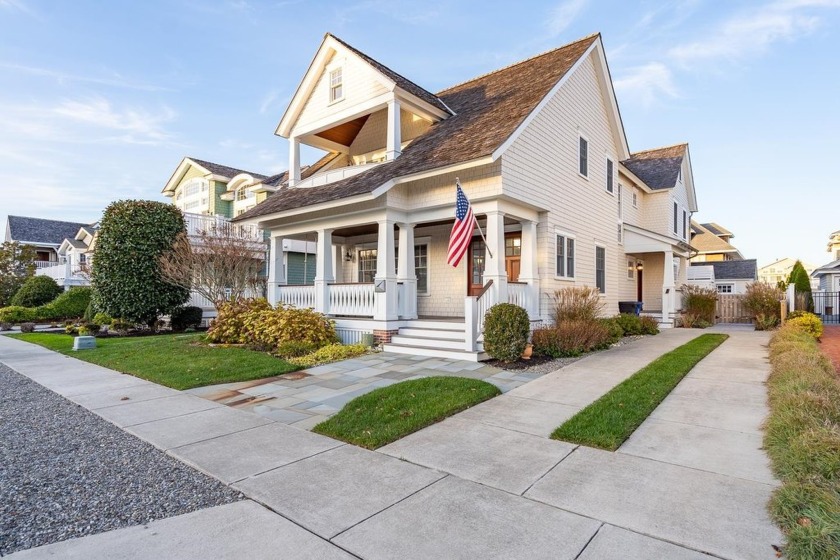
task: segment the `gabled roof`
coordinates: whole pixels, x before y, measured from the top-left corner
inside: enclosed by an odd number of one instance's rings
[[[621,162],[626,167],[649,186],[653,190],[669,189],[675,187],[683,161],[686,154],[688,144],[679,144],[677,145],[637,152],[632,154],[631,157]]]
[[[10,215],[8,219],[8,230],[12,241],[16,241],[58,246],[67,238],[74,238],[81,227],[88,227],[88,224]]]
[[[735,253],[740,254],[739,250],[704,226],[706,225],[691,221],[692,234],[690,244],[700,253]]]
[[[255,173],[245,170],[190,157],[184,157],[175,170],[162,191],[164,193],[173,192],[190,166],[194,166],[208,175],[217,175],[225,178],[229,180],[239,174],[247,174],[259,181],[265,179],[266,175]]]
[[[710,231],[714,234],[719,236],[723,236],[734,237],[734,234],[730,231],[716,223],[705,223],[701,225],[706,229]]]
[[[717,261],[708,262],[692,263],[691,266],[713,266],[716,280],[757,280],[757,261],[754,259],[743,259],[741,260]]]
[[[383,74],[395,83],[398,87],[419,98],[447,113],[452,114],[450,108],[437,96],[433,94],[362,52],[342,40],[331,33],[327,33],[325,37],[331,37]]]
[[[817,268],[811,275],[813,277],[818,277],[828,273],[835,273],[840,272],[840,259],[838,259]]]
[[[349,178],[319,187],[299,188],[284,186],[260,204],[235,219],[244,220],[318,203],[332,201],[372,192],[393,179],[492,156],[496,150],[508,140],[558,83],[596,43],[600,44],[600,35],[593,35],[572,43],[441,91],[436,95],[456,114],[431,125],[429,129],[411,142],[402,152],[400,157]]]

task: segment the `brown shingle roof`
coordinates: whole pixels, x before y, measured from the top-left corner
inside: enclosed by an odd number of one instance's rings
[[[713,253],[718,252],[722,253],[729,252],[739,252],[736,248],[702,225],[693,221],[691,222],[692,230],[698,233],[693,233],[690,243],[697,251],[705,253]]]
[[[630,158],[621,163],[646,183],[651,189],[658,190],[672,188],[676,185],[676,181],[686,152],[687,144],[680,144],[672,146],[654,149],[633,153]]]
[[[322,202],[331,201],[371,192],[391,179],[407,175],[476,159],[490,155],[507,139],[574,64],[600,36],[594,35],[441,91],[437,94],[456,114],[434,124],[423,134],[412,141],[397,159],[354,176],[325,186],[298,189],[285,186],[279,189],[264,202],[240,216],[239,220],[257,217]]]
[[[190,160],[205,168],[212,173],[226,177],[231,178],[241,173],[249,174],[258,180],[266,178],[265,175],[223,165],[218,164],[204,160],[196,159],[198,158],[189,157]]]

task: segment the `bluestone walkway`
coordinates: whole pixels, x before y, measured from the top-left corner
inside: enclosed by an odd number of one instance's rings
[[[741,472],[722,472],[734,466],[735,445],[727,439],[733,433],[749,435],[757,413],[738,416],[737,404],[763,405],[755,390],[767,372],[763,336],[739,332],[698,366],[679,398],[690,401],[697,413],[681,418],[655,414],[618,453],[602,452],[546,439],[546,431],[663,352],[700,333],[696,331],[672,331],[598,354],[495,398],[505,404],[493,414],[473,409],[373,453],[250,413],[169,389],[0,336],[0,361],[188,463],[242,491],[250,500],[200,511],[150,524],[77,539],[15,554],[10,558],[372,558],[460,558],[643,559],[774,558],[771,544],[781,544],[781,537],[766,517],[765,504],[774,485],[758,471],[750,479]],[[696,431],[682,442],[656,442],[659,434],[647,426],[651,421],[708,430],[722,423],[717,443],[703,449],[723,460],[706,463],[689,453]],[[743,444],[738,453],[748,455],[753,466],[760,451]],[[731,359],[737,359],[739,381],[727,377]],[[710,415],[702,412],[709,402],[720,403]],[[728,391],[742,395],[742,401],[728,400]],[[541,406],[551,417],[543,420],[536,408]],[[438,444],[428,439],[428,433],[437,433]],[[741,384],[716,390],[720,383]]]
[[[480,363],[448,359],[380,352],[275,377],[242,382],[222,384],[192,389],[187,393],[242,410],[250,411],[274,421],[308,429],[338,412],[349,400],[378,388],[406,380],[432,376],[452,376],[479,379],[492,383],[505,392],[539,377],[539,373],[507,371]]]

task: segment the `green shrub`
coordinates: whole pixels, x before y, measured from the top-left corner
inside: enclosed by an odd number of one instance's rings
[[[595,320],[575,320],[563,322],[557,325],[536,329],[532,336],[533,349],[537,354],[554,358],[573,357],[592,350],[602,348],[608,345],[611,339],[611,334],[609,329],[603,322]]]
[[[316,345],[309,342],[292,340],[280,344],[275,350],[275,354],[283,359],[296,358],[301,357],[314,352],[319,349]]]
[[[640,318],[641,324],[641,334],[646,335],[656,335],[660,333],[658,322],[654,317],[647,316],[643,316]]]
[[[172,330],[178,332],[182,332],[189,328],[196,328],[201,324],[203,317],[203,311],[200,307],[192,306],[187,306],[175,309],[171,314],[170,321]]]
[[[307,368],[326,363],[347,359],[365,354],[369,349],[362,344],[348,345],[344,345],[337,343],[324,346],[313,352],[304,356],[291,358],[287,361],[297,366]]]
[[[812,315],[812,314],[806,311],[802,310],[794,310],[787,315],[788,320],[804,316]]]
[[[522,308],[513,304],[501,303],[491,307],[485,315],[484,324],[484,349],[490,356],[503,362],[512,362],[519,359],[527,346],[530,329],[530,322],[527,312]]]
[[[62,288],[57,284],[55,280],[47,276],[34,276],[27,279],[12,298],[11,305],[15,306],[30,307],[36,307],[51,302],[63,292]]]
[[[111,328],[120,335],[124,335],[128,333],[130,329],[134,328],[134,323],[121,319],[113,319],[111,323]]]
[[[86,322],[78,328],[78,334],[86,336],[95,336],[101,331],[101,326],[95,323],[91,322]]]
[[[34,332],[36,324],[32,322],[23,322],[25,323],[21,323],[20,327],[22,333],[30,333]]]
[[[110,325],[114,319],[106,313],[100,312],[95,314],[93,318],[93,322],[101,326]]]
[[[25,322],[29,322],[37,319],[37,315],[34,309],[18,306],[10,306],[0,309],[0,321],[16,324]]]
[[[613,344],[619,341],[624,335],[624,330],[621,325],[615,317],[600,319],[599,320],[609,333],[609,344]]]
[[[218,316],[213,320],[207,333],[207,340],[215,343],[236,344],[244,344],[254,342],[249,339],[245,327],[246,318],[258,312],[271,309],[271,305],[263,297],[254,299],[242,299],[223,303],[218,309]]]
[[[598,317],[604,306],[604,302],[598,289],[590,287],[569,287],[554,291],[554,306],[553,313],[554,325],[571,320],[593,320]]]
[[[716,288],[706,288],[694,285],[683,285],[682,288],[683,309],[686,314],[691,314],[698,319],[710,324],[714,322],[715,318],[718,295]]]
[[[282,345],[291,341],[308,343],[317,348],[338,342],[338,338],[333,324],[326,316],[311,309],[300,309],[287,306],[279,306],[247,314],[244,319],[244,328],[246,333],[247,343],[252,345],[259,349],[274,352]]]
[[[643,334],[642,318],[636,315],[628,313],[622,313],[614,317],[614,318],[623,330],[625,336],[634,336]]]
[[[817,315],[810,313],[804,313],[786,321],[786,324],[799,329],[816,339],[819,340],[823,333],[823,324],[821,320]]]
[[[0,308],[10,305],[13,297],[28,278],[34,275],[36,267],[35,263],[36,253],[34,247],[13,241],[0,243]]]
[[[777,287],[761,282],[755,282],[747,285],[743,301],[744,306],[752,315],[755,320],[757,330],[765,330],[768,328],[773,328],[778,324],[780,312],[780,303],[784,297],[784,293]]]
[[[92,283],[95,290],[95,304],[97,309],[113,316],[152,326],[159,316],[168,314],[175,308],[184,304],[189,297],[189,289],[165,282],[160,275],[159,260],[162,255],[170,251],[179,235],[186,232],[184,219],[179,209],[171,204],[149,201],[125,200],[115,202],[107,207],[101,220],[96,243],[96,252],[92,267]]]
[[[0,331],[7,331],[12,329],[12,323],[4,321],[0,321]]]
[[[51,302],[45,305],[38,307],[35,311],[38,318],[44,320],[52,320],[73,319],[82,318],[91,302],[91,288],[87,287],[74,287],[64,292]]]

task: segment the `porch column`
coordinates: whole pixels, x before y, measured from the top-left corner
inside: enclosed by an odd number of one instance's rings
[[[521,248],[520,275],[519,280],[528,284],[527,288],[528,292],[526,309],[531,319],[535,319],[539,317],[540,311],[540,283],[538,266],[537,223],[529,220],[520,220],[522,229],[521,234]]]
[[[397,280],[394,267],[395,257],[394,228],[395,222],[386,218],[378,222],[377,270],[374,281],[375,287],[375,301],[374,320],[398,320],[397,299]]]
[[[414,319],[418,318],[417,307],[417,280],[415,268],[415,255],[414,230],[415,224],[399,223],[399,249],[397,273],[397,281],[402,284],[402,292],[403,298],[400,311],[401,319]]]
[[[314,279],[315,295],[315,311],[327,314],[330,312],[329,307],[329,284],[334,282],[333,264],[334,256],[334,251],[332,245],[332,229],[322,229],[317,231],[316,260],[316,275]]]
[[[387,129],[386,160],[392,160],[397,158],[401,152],[401,127],[400,102],[395,98],[388,102],[387,109],[388,120]]]
[[[484,274],[485,285],[491,279],[493,283],[494,303],[508,303],[507,274],[505,265],[504,224],[504,213],[499,211],[488,211],[486,215],[487,221],[485,233],[488,251],[486,257],[486,264]]]
[[[268,261],[269,266],[267,283],[268,287],[267,299],[272,305],[276,305],[278,301],[278,296],[279,286],[286,284],[286,276],[284,264],[283,237],[271,237],[270,241]]]
[[[673,259],[673,251],[664,251],[662,298],[662,304],[663,322],[669,321],[673,312],[675,311],[675,301],[676,301]]]
[[[289,155],[289,186],[293,186],[300,181],[300,144],[298,138],[292,136],[289,140],[289,146],[290,150]]]

